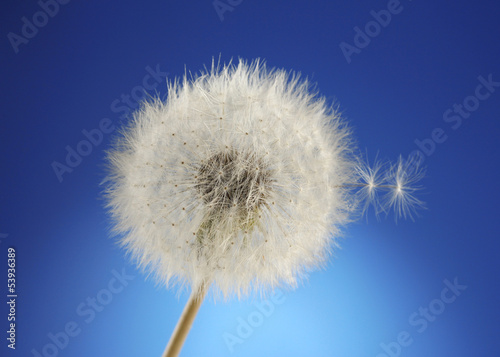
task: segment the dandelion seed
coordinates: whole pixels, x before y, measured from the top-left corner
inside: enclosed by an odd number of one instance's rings
[[[400,217],[409,218],[413,220],[417,210],[424,207],[424,203],[415,196],[415,193],[421,189],[418,183],[424,175],[424,170],[417,163],[410,160],[406,162],[401,156],[398,161],[387,170],[386,177],[387,185],[394,188],[387,193],[383,199],[383,203],[384,211],[394,210],[396,218]]]
[[[424,170],[415,161],[404,161],[401,156],[395,164],[387,163],[384,164],[377,160],[371,167],[367,162],[359,162],[357,168],[358,182],[347,186],[357,190],[356,194],[358,198],[357,201],[363,206],[362,213],[366,212],[370,206],[374,206],[376,214],[384,213],[387,214],[391,211],[394,211],[396,220],[401,217],[413,219],[418,209],[424,208],[423,202],[416,198],[415,193],[422,188],[418,184],[424,175]]]

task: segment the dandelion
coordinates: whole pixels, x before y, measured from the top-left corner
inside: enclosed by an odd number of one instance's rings
[[[110,169],[107,194],[108,204],[116,223],[115,228],[122,237],[120,242],[143,269],[153,273],[160,282],[167,286],[178,284],[191,290],[191,296],[163,356],[174,356],[178,354],[202,300],[210,286],[215,298],[242,297],[254,292],[271,290],[282,286],[295,287],[309,272],[325,264],[342,228],[350,220],[360,197],[372,202],[376,188],[383,186],[377,177],[379,170],[362,168],[356,155],[349,130],[336,111],[326,105],[324,98],[310,92],[310,85],[297,75],[280,70],[269,70],[259,60],[249,64],[241,60],[237,65],[216,65],[196,76],[169,83],[168,96],[165,102],[158,99],[143,103],[108,155]],[[385,202],[404,214],[408,212],[407,207],[417,201],[408,198],[406,185],[410,180],[404,173],[404,167],[396,166],[390,187],[398,187]]]

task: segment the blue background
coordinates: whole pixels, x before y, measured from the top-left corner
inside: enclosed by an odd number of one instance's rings
[[[264,58],[269,66],[298,71],[310,78],[329,101],[336,101],[353,128],[359,145],[369,156],[393,159],[419,149],[414,140],[430,139],[435,128],[441,128],[446,136],[424,160],[428,168],[421,197],[428,205],[416,220],[394,222],[393,216],[379,220],[372,214],[347,227],[341,246],[326,270],[315,272],[295,291],[285,292],[271,314],[254,323],[253,331],[229,349],[223,336],[238,335],[239,320],[257,316],[259,298],[225,303],[205,301],[182,352],[183,356],[436,356],[498,356],[500,348],[499,263],[500,255],[498,205],[500,90],[499,86],[455,129],[442,115],[474,93],[481,76],[500,82],[500,6],[497,1],[401,1],[398,14],[393,14],[390,23],[347,61],[339,45],[344,42],[354,46],[355,26],[363,30],[373,18],[370,12],[387,9],[388,1],[234,1],[221,20],[211,1],[72,1],[60,7],[27,43],[19,44],[17,54],[9,40],[9,32],[22,36],[23,16],[30,21],[42,9],[37,2],[5,0],[2,4],[0,27],[1,40],[0,153],[1,164],[0,245],[0,330],[7,331],[6,255],[9,245],[17,250],[17,350],[8,350],[5,332],[0,333],[1,356],[35,356],[33,349],[46,356],[160,356],[189,295],[158,287],[137,270],[109,236],[110,223],[101,196],[100,182],[104,176],[103,157],[113,135],[109,133],[71,173],[65,173],[60,183],[51,165],[56,161],[65,164],[67,145],[74,149],[85,138],[81,130],[95,130],[106,117],[117,127],[124,121],[112,104],[141,84],[149,66],[168,73],[170,79],[183,74],[185,69],[196,72],[220,54],[223,61],[240,57],[247,59]],[[452,303],[439,303],[445,279],[453,282],[468,286]],[[410,322],[411,315],[430,305],[435,313],[426,327]],[[114,271],[123,272],[132,277],[118,293],[108,294]],[[73,321],[79,334],[66,340],[60,334]],[[166,97],[166,85],[163,81],[147,93]],[[60,337],[61,350],[50,349],[50,333]],[[86,299],[96,297],[107,303],[91,310]],[[393,344],[402,332],[406,347]],[[392,350],[384,353],[382,343]]]

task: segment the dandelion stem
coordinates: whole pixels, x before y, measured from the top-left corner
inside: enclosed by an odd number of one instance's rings
[[[162,356],[163,357],[177,357],[188,334],[192,324],[201,305],[208,289],[202,284],[201,288],[193,291],[184,309],[172,334],[169,342]]]

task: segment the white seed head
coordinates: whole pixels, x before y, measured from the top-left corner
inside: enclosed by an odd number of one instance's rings
[[[241,60],[237,65],[215,66],[195,77],[169,83],[168,97],[165,102],[158,100],[143,103],[108,155],[110,170],[107,197],[122,243],[142,267],[147,269],[168,286],[177,282],[195,289],[204,283],[212,284],[224,297],[245,295],[251,292],[285,285],[294,287],[307,272],[320,266],[325,262],[353,208],[346,182],[352,182],[355,171],[349,132],[334,110],[327,107],[323,99],[310,92],[308,83],[282,70],[269,70],[258,61],[248,64]]]

